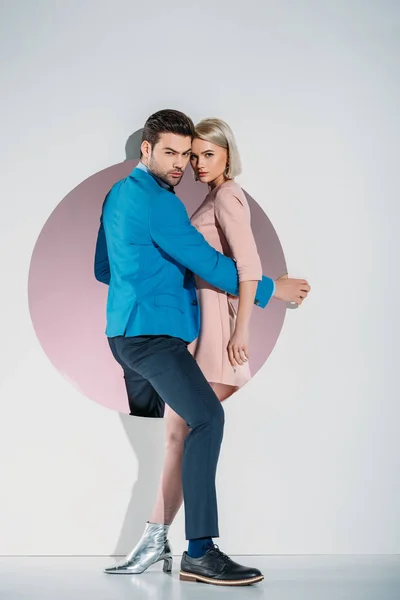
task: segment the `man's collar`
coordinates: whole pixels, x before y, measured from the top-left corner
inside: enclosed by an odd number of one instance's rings
[[[169,191],[173,193],[175,193],[173,186],[171,186],[152,173],[149,169],[144,163],[140,162],[136,165],[136,169],[139,169],[146,172],[152,176],[157,182],[160,186]]]

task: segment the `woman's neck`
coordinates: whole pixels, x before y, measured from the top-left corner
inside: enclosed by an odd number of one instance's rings
[[[224,183],[228,179],[223,175],[225,174],[222,174],[219,176],[214,180],[208,184],[209,190],[210,191],[214,190],[215,188]]]

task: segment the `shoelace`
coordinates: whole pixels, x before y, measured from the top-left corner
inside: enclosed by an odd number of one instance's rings
[[[224,564],[227,564],[228,560],[229,562],[230,560],[229,556],[228,556],[220,550],[217,544],[212,545],[214,546],[210,546],[210,550],[207,552],[214,553],[220,558],[223,560]]]

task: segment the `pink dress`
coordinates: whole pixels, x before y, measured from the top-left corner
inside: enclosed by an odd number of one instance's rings
[[[240,281],[253,280],[262,280],[262,268],[255,241],[251,230],[250,211],[247,200],[241,187],[232,180],[228,180],[210,192],[191,218],[191,222],[202,234],[209,244],[222,253],[235,259]],[[195,358],[208,381],[241,387],[251,378],[249,363],[232,367],[229,361],[227,347],[235,326],[236,310],[225,292],[219,290],[196,276],[196,280],[201,318],[201,329],[199,337],[187,347]]]

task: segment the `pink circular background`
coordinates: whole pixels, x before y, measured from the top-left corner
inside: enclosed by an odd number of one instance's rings
[[[139,160],[128,160],[104,170],[90,177],[75,188],[59,203],[46,222],[35,245],[31,260],[28,287],[29,306],[33,325],[40,343],[55,368],[75,387],[90,399],[108,408],[129,414],[129,408],[121,369],[112,356],[104,333],[107,287],[94,279],[94,254],[100,215],[105,196],[114,183],[131,172]],[[284,303],[272,299],[265,309],[254,308],[251,323],[250,365],[253,376],[266,361],[278,338],[284,321],[286,307]],[[265,274],[275,278],[286,272],[286,265],[281,245],[271,222],[258,204],[245,192],[249,202],[252,218],[252,227]],[[189,166],[176,192],[191,215],[207,195],[207,185],[195,182]]]

